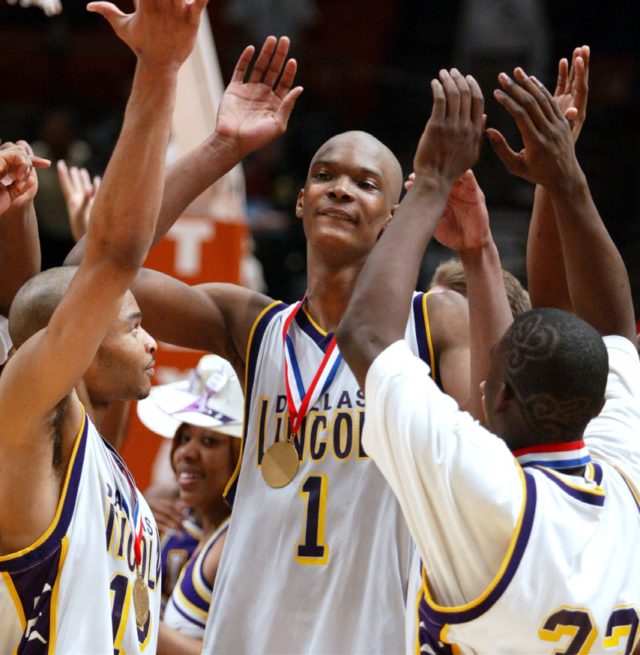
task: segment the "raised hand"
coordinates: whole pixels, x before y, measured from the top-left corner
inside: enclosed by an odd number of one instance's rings
[[[51,164],[48,160],[35,156],[31,147],[26,141],[20,141],[16,143],[6,142],[0,146],[0,214],[11,208],[23,207],[35,197],[38,186],[36,168],[46,168]]]
[[[434,233],[434,237],[442,244],[459,253],[464,251],[482,248],[493,242],[489,227],[489,218],[484,195],[472,171],[468,170],[455,182],[451,190],[444,213]]]
[[[191,53],[197,36],[201,12],[207,4],[207,0],[138,0],[136,11],[132,14],[125,14],[113,4],[109,2],[90,2],[86,10],[100,14],[108,20],[118,37],[124,41],[133,51],[140,61],[158,66],[179,67]]]
[[[537,80],[528,76],[520,67],[514,70],[515,81],[502,72],[498,78],[503,89],[494,92],[497,99],[515,119],[523,139],[524,147],[519,153],[514,152],[508,145],[503,135],[493,128],[486,129],[486,133],[496,153],[511,173],[549,189],[556,188],[581,172],[575,156],[574,139],[570,125],[558,105],[545,87]]]
[[[445,70],[440,71],[439,80],[431,81],[434,100],[432,112],[418,146],[414,161],[414,170],[418,177],[422,172],[444,178],[450,185],[467,170],[473,166],[479,157],[482,140],[484,119],[483,114],[484,102],[481,89],[472,76],[463,77],[455,68],[450,73]]]
[[[76,242],[86,233],[89,221],[90,212],[102,179],[96,175],[92,181],[87,169],[74,167],[68,168],[64,160],[58,160],[57,165],[58,175],[66,204],[72,233]]]
[[[560,59],[556,89],[554,93],[554,98],[560,109],[569,121],[575,142],[577,140],[585,120],[588,95],[588,81],[590,50],[589,46],[582,46],[574,49],[570,71],[566,59]]]
[[[262,147],[284,132],[295,101],[302,91],[302,87],[291,88],[297,69],[296,59],[287,59],[290,41],[287,37],[282,37],[279,41],[271,35],[265,41],[248,80],[243,82],[255,50],[253,46],[248,46],[239,58],[231,81],[222,98],[217,117],[216,133],[222,140],[229,140],[241,158],[249,153]]]

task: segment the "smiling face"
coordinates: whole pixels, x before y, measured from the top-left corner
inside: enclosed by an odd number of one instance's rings
[[[154,371],[154,353],[157,348],[157,343],[141,326],[142,314],[132,293],[128,291],[118,317],[106,335],[91,365],[83,378],[92,401],[98,403],[107,403],[116,400],[138,400],[148,397],[151,387],[151,381]]]
[[[300,192],[296,208],[296,215],[303,220],[305,233],[311,247],[321,248],[333,254],[341,253],[350,257],[366,257],[375,244],[382,231],[390,219],[402,187],[402,172],[398,161],[388,149],[372,136],[361,132],[349,132],[330,139],[318,151],[312,161],[304,189]]]
[[[171,457],[172,465],[176,474],[179,487],[181,500],[205,514],[212,514],[218,511],[223,500],[222,495],[237,463],[240,440],[232,436],[219,433],[214,430],[184,423],[176,430]]]

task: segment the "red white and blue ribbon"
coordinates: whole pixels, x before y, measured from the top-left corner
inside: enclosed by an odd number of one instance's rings
[[[292,434],[297,434],[301,424],[309,409],[328,388],[333,381],[342,360],[342,356],[339,352],[334,335],[327,349],[321,364],[308,388],[305,388],[298,360],[295,353],[293,342],[288,332],[291,323],[304,303],[304,298],[289,315],[286,320],[283,327],[283,340],[285,356],[285,379],[287,395],[287,400]]]
[[[513,453],[522,467],[529,466],[538,465],[553,469],[563,469],[574,468],[586,465],[591,461],[590,454],[583,440],[580,441],[556,444],[548,444],[528,447],[513,451]]]
[[[132,518],[129,506],[123,493],[120,491],[122,503],[130,523],[134,529],[134,552],[137,566],[141,565],[142,558],[141,543],[143,530],[142,517],[140,511],[140,505],[136,488],[135,483],[129,471],[124,463],[117,454],[112,453],[110,459],[113,468],[116,474],[114,479],[117,487],[117,473],[115,465],[116,464],[125,477],[131,489],[133,500],[135,504],[134,510]]]

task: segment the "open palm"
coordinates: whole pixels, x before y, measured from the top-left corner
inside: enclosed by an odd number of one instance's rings
[[[255,63],[247,81],[243,82],[254,51],[252,45],[245,49],[238,62],[231,81],[222,98],[217,117],[216,133],[224,139],[232,140],[242,157],[262,147],[285,131],[295,101],[302,91],[301,86],[291,89],[297,66],[294,59],[286,60],[289,46],[289,39],[283,36],[279,42],[273,37],[268,37]]]
[[[574,49],[570,71],[566,59],[562,59],[559,64],[558,79],[554,94],[554,98],[562,112],[569,121],[575,142],[578,138],[586,117],[586,110],[588,95],[588,80],[590,51],[589,46],[582,46]]]

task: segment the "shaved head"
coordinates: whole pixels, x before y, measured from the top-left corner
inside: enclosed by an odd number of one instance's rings
[[[46,327],[69,286],[77,270],[77,266],[66,266],[47,270],[31,278],[17,293],[11,307],[9,315],[9,327],[10,335],[16,350],[32,336]]]
[[[361,131],[349,131],[332,137],[321,146],[314,156],[310,165],[310,170],[317,161],[321,161],[326,157],[331,157],[331,153],[337,148],[346,146],[357,150],[363,165],[377,168],[385,181],[390,201],[394,203],[398,202],[403,188],[403,175],[401,165],[392,151],[375,137],[368,133]]]

